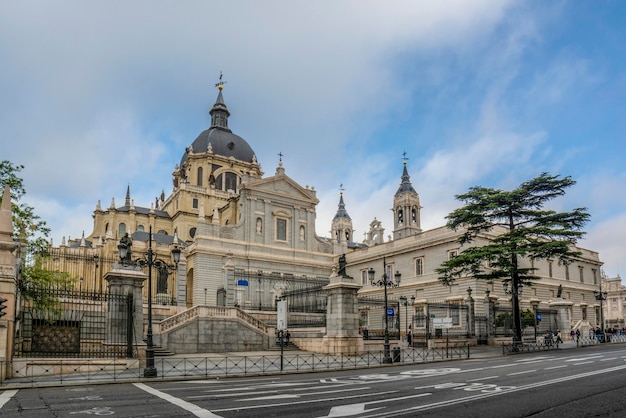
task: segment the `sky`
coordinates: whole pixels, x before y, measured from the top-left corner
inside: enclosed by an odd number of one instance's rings
[[[267,177],[274,174],[281,153],[287,176],[318,191],[316,230],[319,236],[330,236],[330,223],[337,210],[340,188],[355,231],[355,240],[360,242],[375,217],[391,236],[393,195],[400,185],[404,155],[411,180],[420,197],[422,229],[444,226],[446,215],[462,204],[454,197],[477,185],[509,190],[543,172],[571,177],[578,183],[548,206],[558,211],[586,207],[592,217],[580,246],[599,252],[607,276],[626,274],[626,29],[626,2],[615,0],[545,1],[541,0],[353,1],[90,1],[0,1],[0,159],[26,166],[20,173],[27,191],[23,199],[52,227],[53,244],[92,233],[92,215],[98,201],[108,208],[112,198],[121,206],[128,185],[136,205],[148,207],[159,194],[172,192],[172,172],[186,149],[210,123],[208,111],[217,97],[215,85],[223,72],[224,99],[230,111],[229,127],[251,145]]]

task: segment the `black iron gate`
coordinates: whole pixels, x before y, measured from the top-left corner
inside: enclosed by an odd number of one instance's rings
[[[15,357],[96,357],[115,358],[134,357],[137,351],[132,347],[133,334],[142,330],[133,330],[132,294],[120,295],[91,292],[84,292],[55,289],[47,289],[29,293],[29,299],[21,298],[16,321],[15,344]]]

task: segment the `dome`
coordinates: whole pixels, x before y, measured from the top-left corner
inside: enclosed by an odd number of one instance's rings
[[[228,130],[217,127],[212,127],[200,133],[191,146],[193,153],[206,153],[210,142],[213,154],[229,157],[231,156],[237,160],[248,162],[252,162],[255,154],[251,147],[244,139]],[[188,160],[188,149],[184,154],[181,160],[181,165]]]
[[[193,153],[203,153],[207,152],[210,144],[211,148],[210,151],[214,154],[250,163],[253,162],[255,154],[249,144],[241,137],[232,133],[228,126],[228,119],[230,115],[228,108],[224,102],[222,92],[223,84],[221,81],[217,84],[219,91],[217,100],[209,112],[211,116],[211,127],[201,133],[191,145],[191,149]],[[181,168],[188,158],[189,148],[187,148],[181,160]]]

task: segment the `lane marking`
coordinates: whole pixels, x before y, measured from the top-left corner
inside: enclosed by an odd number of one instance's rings
[[[14,396],[18,393],[18,390],[6,390],[0,394],[0,409]]]
[[[470,382],[476,382],[486,380],[495,379],[500,377],[496,375],[492,376],[491,376],[480,378],[469,380],[466,381]]]
[[[254,400],[277,399],[281,396],[288,398],[300,398],[306,396],[315,396],[319,395],[336,393],[358,391],[369,389],[371,387],[352,387],[352,388],[341,390],[333,390],[317,392],[313,392],[301,394],[279,394],[262,397],[239,399],[238,398],[237,402],[245,402]]]
[[[378,410],[383,408],[376,408],[370,409],[366,411],[364,406],[371,405],[386,402],[394,402],[400,400],[410,399],[414,398],[428,396],[432,393],[423,393],[425,394],[412,395],[395,398],[386,399],[363,403],[343,405],[332,407],[329,413],[326,417],[339,417],[352,416],[356,415],[363,416],[360,414],[367,413],[371,413]]]
[[[574,366],[589,364],[591,364],[595,362],[593,361],[584,361],[586,362],[582,362],[574,363]]]
[[[507,374],[507,376],[513,376],[537,372],[537,370],[527,370],[529,371],[524,371],[512,373]]]
[[[133,383],[134,386],[157,397],[173,404],[189,412],[198,417],[205,418],[223,418],[218,415],[214,414],[210,411],[200,407],[194,404],[160,391],[142,383]]]
[[[225,412],[245,410],[251,409],[272,408],[295,405],[302,404],[337,401],[340,401],[348,399],[368,397],[386,395],[399,392],[396,390],[391,390],[393,391],[388,391],[369,393],[348,396],[344,396],[332,398],[328,398],[309,400],[298,401],[285,403],[278,403],[261,405],[245,406],[240,406],[232,408],[215,409],[216,412]]]
[[[550,370],[562,368],[566,368],[570,366],[566,365],[561,365],[559,366],[554,366],[545,368],[544,370]]]
[[[626,369],[626,365],[605,369],[601,369],[575,375],[567,376],[545,381],[540,381],[498,392],[485,393],[444,401],[412,407],[394,411],[395,414],[411,411],[420,411],[433,409],[445,406],[448,406],[465,403],[469,401],[481,399],[495,396],[506,395],[511,393],[535,388],[579,379],[595,375],[622,370]]]

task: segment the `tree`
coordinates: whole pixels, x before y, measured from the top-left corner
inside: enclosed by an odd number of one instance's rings
[[[486,245],[468,246],[456,256],[445,262],[436,270],[442,283],[449,286],[457,277],[472,276],[479,280],[496,281],[500,280],[511,289],[514,320],[514,342],[521,341],[522,326],[519,304],[519,294],[523,285],[529,285],[540,278],[534,275],[536,268],[520,266],[521,260],[555,259],[562,263],[569,263],[580,254],[574,247],[578,239],[585,235],[581,229],[588,221],[590,216],[584,207],[567,212],[542,209],[548,201],[565,194],[565,190],[576,183],[569,177],[562,177],[543,173],[537,177],[524,183],[513,190],[507,191],[477,186],[470,188],[467,193],[455,197],[466,204],[447,215],[447,227],[454,230],[464,229],[458,241],[462,245],[470,245],[479,236],[490,240]],[[495,237],[486,233],[491,231]]]
[[[0,185],[9,184],[12,203],[12,219],[14,231],[14,240],[19,243],[16,253],[18,260],[20,271],[18,275],[18,288],[27,299],[32,299],[35,305],[46,306],[49,302],[37,296],[39,290],[50,287],[67,287],[74,279],[65,273],[45,271],[42,267],[41,258],[47,256],[49,245],[48,239],[50,230],[45,221],[36,214],[34,208],[24,203],[17,203],[26,193],[22,179],[17,175],[25,166],[14,164],[7,160],[3,160],[0,164]],[[3,197],[0,192],[0,204]]]

